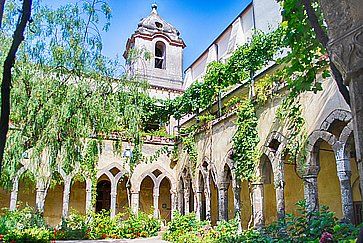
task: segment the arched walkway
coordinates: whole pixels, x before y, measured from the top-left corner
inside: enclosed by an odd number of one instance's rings
[[[216,225],[217,224],[219,211],[218,204],[218,189],[215,180],[212,178],[216,178],[216,177],[212,175],[214,174],[211,170],[209,173],[210,195],[211,214],[211,223],[212,225]]]
[[[160,211],[160,218],[168,222],[171,220],[172,213],[171,200],[171,185],[170,180],[166,177],[164,177],[161,182],[160,184],[159,191],[159,198],[158,207]]]
[[[308,210],[313,211],[318,209],[320,204],[327,205],[330,209],[336,213],[336,216],[352,222],[354,221],[353,198],[352,194],[351,179],[352,172],[351,165],[350,156],[347,152],[346,148],[347,146],[346,141],[339,141],[336,137],[340,138],[345,129],[341,122],[332,121],[327,131],[315,131],[308,137],[308,157],[307,161],[308,165],[305,177],[305,198],[307,202]]]
[[[198,190],[197,192],[200,198],[199,199],[200,206],[199,209],[200,219],[202,220],[206,220],[207,209],[206,208],[206,197],[205,195],[206,193],[204,180],[205,180],[203,175],[201,171],[199,171],[198,180]]]
[[[130,200],[128,197],[127,187],[129,182],[127,181],[129,180],[127,176],[124,176],[117,181],[119,182],[116,182],[117,186],[116,208],[116,214],[120,213],[124,213],[128,210],[130,202],[128,201]]]
[[[62,205],[63,197],[64,183],[63,179],[59,173],[54,173],[54,181],[58,181],[55,185],[51,185],[47,193],[45,198],[44,211],[44,217],[47,223],[51,225],[51,226],[55,226],[61,222],[62,214]]]
[[[276,194],[274,186],[274,176],[271,162],[269,158],[264,154],[263,154],[260,161],[261,165],[261,171],[263,186],[263,201],[264,199],[263,206],[265,224],[269,224],[276,220],[277,218],[277,213]]]
[[[74,177],[72,184],[70,193],[70,197],[69,208],[83,214],[87,213],[86,212],[86,181],[84,180],[78,180],[75,178]]]
[[[180,177],[178,185],[178,205],[179,211],[183,216],[185,213],[185,205],[184,196],[185,198],[184,194],[185,190],[184,186],[184,182],[182,177]]]
[[[153,210],[153,199],[154,183],[150,176],[146,176],[143,180],[140,187],[140,197],[139,201],[140,209],[142,212],[149,213],[153,213],[152,208]]]
[[[111,208],[111,182],[107,176],[103,175],[104,176],[101,176],[97,184],[97,188],[96,205],[96,212],[101,212],[99,211],[105,210],[109,211]]]

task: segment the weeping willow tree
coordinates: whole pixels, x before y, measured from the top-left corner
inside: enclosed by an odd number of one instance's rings
[[[13,83],[11,94],[12,103],[10,117],[13,128],[9,131],[4,158],[4,171],[1,177],[1,184],[6,187],[10,185],[13,178],[20,167],[24,166],[35,175],[37,189],[45,192],[37,198],[37,208],[42,212],[46,193],[59,168],[61,168],[67,173],[80,169],[88,176],[95,178],[98,157],[100,150],[100,142],[107,134],[116,133],[134,145],[134,155],[131,163],[135,164],[141,161],[142,132],[143,124],[150,118],[149,111],[155,109],[155,101],[147,94],[148,84],[129,70],[123,70],[119,59],[109,59],[102,54],[102,44],[101,33],[110,27],[111,10],[105,2],[96,0],[84,0],[76,4],[69,4],[54,10],[38,2],[34,3],[32,22],[25,33],[26,39],[19,51],[14,68]],[[4,60],[4,53],[10,44],[12,27],[17,21],[19,5],[16,0],[7,2],[3,26],[3,30],[0,34],[0,61]],[[132,58],[147,58],[148,54],[143,51],[134,52]]]

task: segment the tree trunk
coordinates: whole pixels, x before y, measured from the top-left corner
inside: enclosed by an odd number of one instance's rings
[[[302,0],[302,2],[306,11],[308,18],[308,20],[316,35],[317,40],[321,43],[323,47],[327,49],[327,47],[329,39],[327,34],[321,26],[319,22],[318,18],[313,7],[312,8],[311,1],[309,0]],[[348,105],[350,105],[350,97],[349,92],[347,88],[344,84],[344,81],[341,72],[340,72],[332,61],[330,61],[330,68],[332,72],[335,81],[338,87],[338,89],[342,95]]]
[[[1,105],[0,128],[0,174],[1,172],[3,159],[7,135],[9,129],[10,105],[10,95],[12,76],[12,67],[14,66],[16,54],[21,43],[24,39],[24,32],[27,24],[30,19],[31,14],[32,0],[24,0],[22,7],[22,14],[20,22],[17,26],[13,36],[13,41],[10,49],[5,60],[4,65],[2,81],[1,88]]]
[[[4,12],[5,0],[0,0],[0,30],[2,27],[2,21]]]

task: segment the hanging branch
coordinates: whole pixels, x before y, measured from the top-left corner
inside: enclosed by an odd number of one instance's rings
[[[0,30],[2,27],[2,22],[4,10],[5,2],[5,0],[0,0]]]
[[[28,22],[29,22],[31,15],[32,0],[23,0],[21,20],[17,26],[13,36],[13,40],[11,46],[4,63],[3,70],[2,82],[1,87],[1,104],[0,127],[0,174],[1,172],[3,159],[7,135],[9,129],[10,113],[10,95],[12,76],[12,69],[14,65],[15,61],[16,54],[18,50],[20,45],[24,39],[24,32]]]
[[[302,2],[306,11],[308,18],[308,20],[316,35],[318,41],[322,44],[325,49],[327,49],[327,45],[329,40],[327,35],[326,33],[319,23],[319,22],[318,18],[314,9],[311,5],[311,0],[302,0]],[[333,62],[330,61],[330,67],[336,83],[340,92],[348,105],[350,106],[350,97],[349,92],[347,88],[344,84],[343,78],[342,75]]]

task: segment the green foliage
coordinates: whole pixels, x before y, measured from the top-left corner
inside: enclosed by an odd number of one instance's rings
[[[159,220],[155,219],[152,215],[148,215],[141,212],[136,215],[129,213],[128,215],[124,214],[118,214],[115,218],[111,219],[108,212],[104,211],[92,215],[88,226],[89,228],[89,239],[101,239],[112,238],[119,239],[126,238],[131,239],[141,237],[147,237],[156,236],[158,231],[160,230],[161,224]]]
[[[4,241],[7,242],[17,241],[18,242],[22,242],[26,240],[41,242],[49,242],[53,235],[52,230],[48,228],[43,218],[40,214],[36,213],[34,209],[28,206],[24,206],[13,211],[6,210],[0,217],[0,235],[4,235]]]
[[[278,109],[276,113],[276,117],[282,126],[287,127],[289,133],[288,136],[288,142],[285,148],[285,152],[290,156],[288,158],[290,163],[297,165],[300,172],[303,172],[305,166],[306,154],[306,150],[305,148],[307,140],[307,133],[305,127],[306,123],[304,118],[302,114],[302,108],[300,103],[298,99],[291,95],[289,95],[283,100]]]
[[[206,225],[206,222],[203,222],[196,219],[195,213],[190,213],[185,215],[181,215],[179,212],[175,211],[174,213],[173,211],[173,218],[168,224],[168,229],[163,235],[163,239],[172,242],[192,242],[192,240],[197,240],[196,236],[201,228]],[[188,240],[188,238],[191,240],[189,241]],[[184,237],[187,235],[188,237]]]
[[[34,209],[28,206],[24,206],[26,207],[21,207],[13,211],[7,210],[9,209],[4,209],[5,211],[0,217],[0,234],[3,235],[9,234],[11,232],[15,230],[19,230],[21,231],[26,229],[30,229],[35,227],[42,228],[46,228],[46,224],[43,218],[40,214],[36,213]]]
[[[114,218],[110,219],[109,212],[103,211],[99,213],[93,213],[86,216],[73,211],[68,218],[63,219],[60,225],[53,229],[46,224],[42,216],[36,213],[34,209],[28,206],[23,208],[11,211],[6,210],[4,214],[0,217],[0,235],[3,235],[5,241],[10,241],[15,240],[21,242],[26,239],[38,242],[48,242],[53,239],[64,240],[103,239],[109,238],[120,239],[126,238],[131,239],[141,237],[147,237],[156,236],[161,227],[160,221],[147,214],[141,212],[136,215],[131,213],[123,214],[119,214]]]
[[[182,96],[176,98],[168,103],[170,111],[177,119],[187,114],[197,113],[200,110],[207,108],[215,102],[219,92],[224,91],[232,85],[239,84],[241,83],[269,62],[273,60],[275,54],[281,49],[282,39],[284,32],[284,28],[278,28],[278,29],[267,34],[257,31],[253,35],[250,41],[239,47],[232,55],[225,64],[218,62],[213,62],[209,64],[203,82],[195,82],[186,90]]]
[[[88,239],[89,235],[88,221],[89,221],[87,216],[80,214],[76,211],[72,211],[68,217],[62,220],[61,224],[57,228],[55,231],[55,238],[59,240],[65,239],[70,240],[77,240]]]
[[[51,239],[53,239],[53,233],[49,229],[43,228],[29,228],[25,229],[21,229],[23,230],[15,229],[7,234],[3,237],[4,242],[43,242],[45,243],[50,242]]]
[[[187,243],[198,242],[218,242],[222,239],[230,235],[236,234],[237,230],[237,221],[233,220],[228,222],[222,221],[217,226],[213,227],[210,226],[209,222],[205,221],[201,221],[197,219],[194,213],[190,213],[186,215],[182,215],[178,212],[174,212],[172,221],[168,222],[168,229],[163,235],[163,239],[172,242],[182,242]]]
[[[287,56],[280,61],[285,65],[283,78],[287,83],[292,94],[295,95],[305,91],[316,91],[321,90],[321,85],[316,80],[317,75],[321,70],[323,68],[327,66],[329,60],[325,49],[317,39],[315,33],[310,24],[306,12],[300,0],[284,0],[279,2],[281,2],[283,18],[284,22],[282,23],[286,30],[283,40],[284,45],[289,49]],[[312,4],[319,19],[320,26],[324,29],[326,28],[323,22],[323,17],[319,7],[316,1],[312,1]],[[324,76],[329,76],[327,71]]]
[[[323,206],[319,212],[308,212],[304,201],[302,201],[297,203],[298,213],[297,215],[288,214],[284,220],[275,222],[261,231],[251,230],[247,230],[238,235],[230,235],[225,237],[218,242],[225,242],[223,243],[234,242],[311,242],[319,242],[320,238],[331,237],[334,242],[354,242],[358,235],[359,231],[359,227],[341,222],[335,217],[333,212],[328,211],[327,207]]]
[[[216,117],[210,114],[206,114],[208,115],[201,115],[196,117],[196,123],[189,127],[180,129],[180,133],[178,139],[182,146],[182,150],[188,154],[188,157],[191,164],[191,167],[193,174],[198,164],[198,153],[196,143],[196,136],[202,129],[206,129],[211,128],[211,123],[215,118]]]
[[[255,109],[254,105],[251,100],[240,101],[242,102],[238,105],[237,112],[237,119],[236,123],[237,127],[237,130],[233,138],[233,158],[236,168],[236,173],[240,179],[250,181],[254,179],[256,170],[255,169],[257,164],[258,152],[256,149],[259,139],[257,129],[257,118]]]

